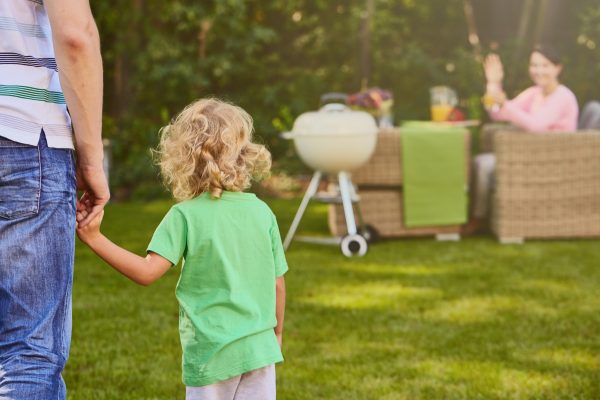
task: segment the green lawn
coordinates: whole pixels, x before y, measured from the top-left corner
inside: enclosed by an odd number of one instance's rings
[[[600,247],[598,241],[531,242],[521,246],[501,246],[491,238],[469,238],[457,243],[439,243],[429,239],[389,241],[373,246],[365,258],[343,259],[337,248],[295,243],[288,254],[288,301],[284,347],[286,362],[278,367],[278,398],[291,400],[318,399],[600,399]],[[177,267],[149,288],[139,287],[114,272],[80,245],[77,252],[74,291],[74,328],[71,355],[65,374],[71,400],[183,399],[185,390],[180,381],[180,351],[177,328],[178,309],[173,293],[179,272]],[[113,204],[107,210],[104,232],[118,243],[142,255],[155,226],[170,205],[166,201],[147,204]],[[326,206],[313,206],[300,228],[305,233],[326,233]],[[270,202],[285,232],[299,202],[279,200]]]

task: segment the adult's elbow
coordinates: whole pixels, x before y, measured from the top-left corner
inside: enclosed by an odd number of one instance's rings
[[[520,124],[516,124],[518,127],[526,131],[534,133],[544,133],[550,131],[550,127],[549,124],[544,123],[528,122],[524,122]]]
[[[98,29],[93,19],[91,18],[84,21],[55,28],[54,35],[55,45],[63,47],[68,53],[75,54],[85,52],[98,47],[100,43]]]

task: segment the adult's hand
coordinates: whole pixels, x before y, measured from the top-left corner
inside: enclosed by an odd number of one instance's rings
[[[88,166],[90,165],[81,166],[78,162],[76,171],[77,175],[77,186],[79,190],[83,191],[83,194],[77,202],[77,208],[79,215],[86,215],[83,219],[78,221],[78,227],[84,227],[100,214],[110,197],[109,187],[107,181],[103,168],[100,166]]]
[[[507,99],[506,93],[504,91],[500,90],[491,94],[491,96],[495,105],[499,106],[503,106]]]
[[[503,80],[504,76],[504,72],[502,63],[499,56],[493,53],[487,56],[484,61],[483,65],[486,79],[488,84],[500,86]]]
[[[79,222],[81,226],[85,226],[100,213],[110,196],[106,179],[102,167],[103,154],[102,133],[102,111],[103,77],[99,35],[88,0],[44,0],[44,6],[47,11],[52,30],[52,37],[61,85],[71,117],[78,160],[77,170],[78,186],[84,193],[77,204],[78,210],[85,209],[88,216]]]

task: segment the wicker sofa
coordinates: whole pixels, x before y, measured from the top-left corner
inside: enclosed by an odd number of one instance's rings
[[[600,237],[600,131],[580,131],[568,133],[550,133],[542,134],[520,132],[510,127],[491,125],[483,128],[480,147],[485,151],[493,150],[496,156],[496,182],[493,195],[492,218],[491,224],[492,230],[502,243],[521,242],[526,239],[575,238]]]

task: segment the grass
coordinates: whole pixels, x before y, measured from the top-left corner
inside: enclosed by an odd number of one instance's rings
[[[430,239],[388,241],[373,246],[364,258],[344,259],[337,248],[295,243],[289,251],[288,300],[284,346],[286,362],[278,367],[278,398],[291,400],[318,399],[382,399],[600,399],[600,254],[597,241],[529,242],[521,246],[501,246],[491,238],[469,238],[457,243],[437,242]],[[185,391],[180,381],[180,351],[177,328],[178,308],[173,294],[179,271],[177,267],[149,288],[138,287],[104,265],[82,246],[77,251],[74,290],[74,328],[71,355],[65,374],[71,400],[183,399]],[[107,235],[123,246],[142,254],[153,230],[171,204],[163,202],[144,204],[117,204],[109,206],[104,227]],[[304,233],[326,234],[326,206],[315,205],[300,226]],[[274,200],[270,202],[285,233],[299,201]]]

